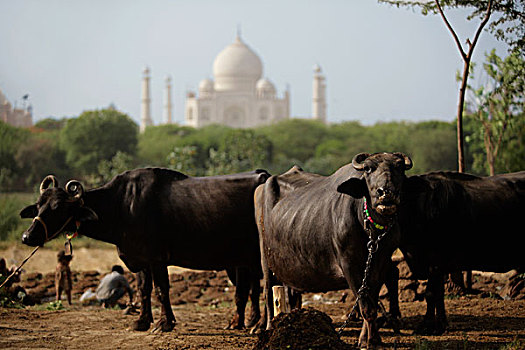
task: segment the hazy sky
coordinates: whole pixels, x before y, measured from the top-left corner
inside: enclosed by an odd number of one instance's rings
[[[307,117],[311,115],[312,66],[320,64],[327,79],[328,121],[354,120],[369,123],[381,120],[454,120],[458,86],[454,74],[463,65],[452,38],[438,16],[425,16],[407,9],[399,9],[371,0],[269,0],[261,1],[239,0],[158,0],[142,1],[120,0],[59,1],[43,0],[0,0],[0,88],[12,103],[28,92],[34,109],[34,121],[47,117],[78,116],[82,111],[107,107],[111,102],[138,122],[140,118],[140,85],[143,68],[148,65],[152,72],[151,88],[152,112],[155,125],[162,121],[162,99],[165,76],[171,74],[175,122],[183,122],[184,95],[188,89],[196,89],[200,80],[212,76],[212,64],[216,55],[234,40],[238,24],[242,31],[242,39],[263,59],[264,75],[274,82],[280,95],[288,83],[291,88],[291,116]],[[496,47],[499,54],[506,54],[506,47],[484,31],[476,48],[474,61],[483,62],[485,53]],[[449,14],[463,41],[474,34],[478,21],[466,22],[463,12]]]

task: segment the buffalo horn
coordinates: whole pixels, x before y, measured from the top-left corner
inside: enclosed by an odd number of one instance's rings
[[[83,186],[82,185],[79,181],[75,180],[71,180],[66,184],[65,188],[66,192],[73,196],[77,200],[81,198],[84,192]]]
[[[49,186],[49,184],[52,184],[52,187],[58,187],[58,182],[57,178],[53,175],[49,175],[45,177],[41,183],[40,188],[40,194],[42,194]]]
[[[362,164],[363,161],[371,155],[368,153],[359,153],[353,157],[352,162],[353,167],[357,170],[363,170],[364,166],[364,164]]]
[[[413,163],[410,157],[402,153],[398,152],[394,153],[394,154],[400,157],[404,158],[405,166],[405,170],[408,170],[412,168],[413,164]]]

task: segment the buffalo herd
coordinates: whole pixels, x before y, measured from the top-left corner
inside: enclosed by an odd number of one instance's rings
[[[121,259],[131,271],[137,273],[141,310],[133,329],[148,330],[152,322],[151,297],[153,285],[162,308],[157,327],[164,331],[173,330],[176,321],[170,305],[167,266],[171,265],[204,270],[225,270],[236,287],[235,297],[236,309],[230,328],[269,327],[272,316],[272,285],[283,284],[297,292],[320,292],[350,288],[357,297],[359,310],[364,321],[359,341],[361,348],[381,343],[377,320],[379,291],[384,283],[390,291],[390,314],[400,317],[397,295],[397,269],[390,260],[395,249],[400,249],[417,279],[429,279],[426,294],[427,312],[420,330],[426,333],[443,333],[447,324],[444,303],[444,275],[450,272],[473,269],[491,271],[523,270],[525,266],[521,245],[517,244],[523,229],[520,218],[525,212],[525,172],[483,177],[453,172],[439,172],[410,176],[405,174],[412,166],[412,159],[401,153],[360,153],[329,177],[308,173],[295,166],[284,174],[272,176],[264,170],[223,176],[191,177],[172,170],[157,168],[136,169],[119,174],[104,186],[86,191],[80,182],[72,180],[60,189],[57,179],[51,175],[42,180],[38,202],[23,209],[20,216],[34,219],[22,237],[23,244],[39,246],[65,232],[73,232],[116,245]],[[261,317],[258,303],[261,277],[264,285],[265,307]],[[245,321],[244,312],[249,296],[252,301],[251,316]]]

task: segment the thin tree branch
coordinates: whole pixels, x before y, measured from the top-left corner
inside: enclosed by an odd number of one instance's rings
[[[487,23],[488,22],[491,15],[491,12],[493,0],[489,0],[488,3],[487,10],[485,16],[479,26],[476,33],[472,43],[471,43],[469,47],[468,58],[471,58],[472,53],[477,42],[479,38],[483,28]],[[438,0],[435,1],[438,2]]]
[[[447,27],[451,33],[454,39],[462,57],[466,62],[468,57],[466,54],[461,44],[457,35],[446,17],[439,3],[439,0],[435,0],[438,10],[441,16]]]

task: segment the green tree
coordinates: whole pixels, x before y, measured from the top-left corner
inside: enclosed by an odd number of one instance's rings
[[[519,8],[519,5],[514,5],[514,0],[506,0],[509,8],[494,6],[494,0],[480,1],[467,0],[465,1],[447,0],[421,1],[377,0],[380,2],[389,3],[398,6],[420,7],[424,15],[430,13],[439,14],[454,40],[464,64],[463,69],[459,94],[459,99],[456,118],[457,122],[457,138],[458,160],[458,168],[459,172],[464,172],[465,167],[464,154],[463,115],[465,100],[465,96],[467,87],[471,61],[475,47],[483,29],[489,21],[491,16],[494,11],[509,11],[509,9]],[[481,21],[473,37],[473,40],[467,39],[465,48],[461,43],[459,38],[443,11],[443,7],[458,8],[470,8],[475,12],[466,19],[477,18],[482,12]]]
[[[47,138],[43,138],[33,135],[27,142],[19,146],[15,155],[15,159],[18,167],[25,180],[26,188],[30,188],[39,183],[47,174],[53,174],[59,177],[65,175],[66,168],[65,163],[64,154],[58,149],[57,145]]]
[[[117,151],[117,153],[109,160],[103,160],[99,163],[98,168],[97,175],[94,183],[91,184],[94,186],[100,186],[108,182],[112,179],[117,175],[125,171],[132,169],[134,164],[134,160],[132,156],[121,151]]]
[[[38,121],[38,122],[34,124],[35,128],[42,129],[47,131],[54,130],[58,130],[62,129],[67,122],[67,118],[57,119],[49,117]]]
[[[207,170],[207,175],[212,175],[225,174],[253,170],[257,168],[261,168],[271,160],[272,150],[272,144],[265,135],[256,134],[253,130],[241,129],[234,129],[226,132],[220,142],[218,149],[210,148]]]
[[[184,146],[184,140],[199,130],[189,127],[184,127],[174,124],[168,124],[166,125],[152,126],[147,128],[144,133],[139,135],[138,150],[138,155],[139,163],[143,165],[154,166],[167,166],[166,155],[172,151],[176,147],[180,147]]]
[[[287,166],[283,161],[284,159],[293,160],[294,163],[303,164],[309,159],[313,157],[317,146],[324,140],[328,133],[327,126],[320,122],[311,120],[290,119],[269,126],[259,127],[255,132],[266,136],[273,146],[274,167],[280,172],[286,170],[294,164]],[[280,165],[276,167],[276,162]],[[281,167],[285,165],[284,169]]]
[[[69,119],[66,124],[60,132],[60,145],[66,155],[66,160],[69,165],[78,171],[85,174],[92,174],[96,173],[99,163],[103,160],[109,160],[119,151],[133,156],[136,154],[138,138],[138,127],[132,119],[125,114],[113,109],[102,109],[104,110],[88,111],[84,112],[77,118]]]
[[[168,167],[177,171],[181,172],[185,174],[194,176],[200,174],[197,163],[197,146],[185,146],[183,147],[175,147],[171,153],[167,156]]]
[[[26,129],[14,127],[0,120],[0,190],[10,190],[12,185],[16,187],[16,178],[18,174],[19,168],[16,163],[15,156],[19,147],[25,143],[30,136],[30,132]]]
[[[413,160],[414,164],[412,171],[415,173],[423,173],[431,171],[444,170],[455,170],[457,163],[457,154],[455,146],[455,129],[454,124],[450,122],[429,121],[417,123],[410,126],[409,149],[409,153]]]
[[[523,120],[524,116],[525,68],[525,61],[520,53],[516,50],[504,59],[500,58],[493,49],[492,53],[487,54],[484,69],[489,79],[487,84],[476,89],[469,87],[473,94],[474,103],[472,117],[478,120],[480,126],[474,132],[469,141],[483,140],[486,159],[484,163],[488,167],[490,175],[495,175],[497,168],[497,160],[506,158],[499,156],[503,153],[519,154],[523,144],[524,124]],[[486,166],[480,164],[481,157],[477,156],[474,161],[474,167],[479,171]],[[511,161],[497,170],[515,169]]]

